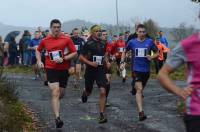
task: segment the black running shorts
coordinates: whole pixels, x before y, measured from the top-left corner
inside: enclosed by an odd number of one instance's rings
[[[85,75],[84,74],[85,80],[85,88],[87,92],[91,93],[93,88],[94,82],[96,81],[97,86],[100,88],[106,88],[106,79],[105,68],[101,67],[98,67],[98,68],[94,70],[95,69],[86,68]]]
[[[47,79],[49,83],[54,83],[58,82],[59,83],[59,87],[64,88],[66,88],[68,80],[69,75],[68,70],[58,70],[50,69],[46,69]]]
[[[143,89],[145,87],[150,76],[150,73],[148,72],[142,72],[134,71],[132,74],[133,80],[136,82],[142,82]]]

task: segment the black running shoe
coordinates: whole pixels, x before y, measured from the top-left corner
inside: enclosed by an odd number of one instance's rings
[[[81,97],[83,103],[86,103],[88,98],[84,90]]]
[[[126,78],[123,78],[122,81],[124,84],[126,82]]]
[[[44,81],[44,86],[48,86],[48,81]]]
[[[62,120],[61,121],[60,117],[58,117],[55,119],[56,127],[57,128],[62,128],[62,127],[64,124]]]
[[[147,119],[147,117],[144,113],[143,111],[141,112],[139,112],[139,121],[143,121]]]
[[[110,107],[111,105],[107,100],[106,105],[106,107]]]
[[[106,123],[107,122],[107,118],[105,117],[103,113],[100,113],[100,115],[98,121],[100,124]]]

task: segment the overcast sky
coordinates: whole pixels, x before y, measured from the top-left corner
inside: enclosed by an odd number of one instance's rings
[[[62,22],[74,19],[81,19],[93,22],[101,22],[111,24],[116,24],[115,1],[117,0],[0,0],[1,4],[0,11],[0,22],[8,25],[25,26],[29,26],[34,27],[39,25],[47,27],[49,26],[49,21],[54,18],[59,18]],[[138,18],[142,20],[146,19],[151,18],[157,22],[160,26],[165,27],[173,27],[179,25],[182,21],[190,25],[197,25],[200,29],[200,22],[197,18],[198,10],[200,9],[199,5],[191,2],[191,0],[119,0],[119,21],[125,23],[131,22],[131,19]]]

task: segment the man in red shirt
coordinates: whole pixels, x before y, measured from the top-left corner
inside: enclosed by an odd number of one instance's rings
[[[108,101],[108,97],[110,89],[111,83],[111,73],[112,75],[111,66],[111,59],[113,44],[108,41],[108,34],[106,30],[102,30],[102,38],[101,36],[102,41],[106,44],[106,54],[108,57],[108,61],[107,66],[105,71],[106,75],[106,107],[109,107],[110,105],[110,103]]]
[[[66,88],[69,75],[68,70],[70,66],[70,60],[76,56],[77,54],[76,49],[72,40],[68,37],[61,33],[61,23],[59,20],[55,19],[50,22],[51,33],[49,36],[42,40],[38,47],[36,51],[37,63],[40,68],[44,68],[44,65],[41,60],[41,53],[43,49],[46,49],[47,54],[48,54],[45,59],[45,68],[47,75],[48,85],[51,90],[52,94],[52,106],[55,116],[56,127],[60,129],[63,125],[63,121],[60,118],[59,114],[60,108],[60,100],[64,95],[64,88]]]
[[[123,79],[122,82],[125,82],[126,80],[126,72],[125,65],[122,65],[125,67],[121,68],[120,69],[120,65],[122,54],[125,50],[126,44],[124,40],[124,34],[122,33],[120,33],[119,38],[114,45],[114,52],[116,60],[117,66],[117,71],[118,75],[120,75],[120,71],[121,69],[121,74]]]

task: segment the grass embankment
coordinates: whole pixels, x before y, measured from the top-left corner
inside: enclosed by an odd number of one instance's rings
[[[16,132],[25,131],[34,131],[35,129],[33,121],[33,118],[31,114],[25,106],[18,100],[16,91],[15,90],[15,86],[14,82],[2,77],[2,70],[1,68],[0,79],[0,131]]]

